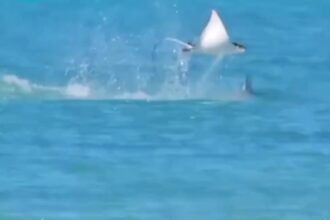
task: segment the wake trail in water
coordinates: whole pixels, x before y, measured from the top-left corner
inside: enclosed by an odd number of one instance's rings
[[[12,74],[8,74],[0,76],[0,99],[27,99],[60,100],[130,100],[153,101],[168,101],[191,100],[209,100],[232,101],[245,101],[250,97],[244,92],[226,92],[209,96],[202,96],[195,92],[191,92],[195,89],[183,84],[182,85],[180,78],[177,77],[164,83],[161,88],[157,93],[151,95],[146,92],[141,90],[135,91],[123,91],[116,93],[107,92],[106,89],[101,93],[96,89],[86,84],[78,83],[70,83],[64,86],[51,86],[34,83],[27,79],[21,78]],[[97,86],[100,92],[100,86]]]
[[[61,99],[67,98],[68,99],[72,98],[73,99],[82,99],[90,97],[91,93],[89,87],[81,84],[75,83],[71,83],[64,87],[50,86],[42,85],[30,82],[28,79],[21,78],[15,75],[3,75],[0,79],[0,90],[2,98],[6,98],[15,97],[17,98],[22,97],[33,97]]]

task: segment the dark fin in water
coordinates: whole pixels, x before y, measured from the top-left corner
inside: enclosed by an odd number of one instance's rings
[[[242,89],[243,91],[249,94],[254,94],[253,85],[252,86],[252,81],[251,77],[247,75],[244,82]]]

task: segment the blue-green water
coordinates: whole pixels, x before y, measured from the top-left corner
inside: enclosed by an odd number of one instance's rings
[[[206,0],[136,1],[130,0],[118,1],[22,0],[0,1],[0,219],[55,219],[101,219],[181,220],[218,219],[279,220],[330,219],[330,117],[329,92],[330,44],[329,1],[258,1],[228,0],[218,1]],[[164,37],[171,36],[186,40],[196,40],[213,8],[219,11],[227,26],[233,40],[244,43],[248,49],[246,54],[225,59],[209,81],[199,84],[201,78],[212,61],[210,57],[193,57],[183,79],[172,50],[178,50],[174,45],[164,44],[160,49],[156,67],[151,61],[151,52],[154,44]],[[240,90],[246,74],[253,78],[255,96],[245,94]]]

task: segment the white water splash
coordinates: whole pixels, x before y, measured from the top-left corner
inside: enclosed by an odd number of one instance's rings
[[[68,97],[79,98],[86,98],[90,97],[91,93],[91,91],[89,87],[84,85],[78,84],[74,83],[76,84],[69,84],[65,89],[65,95],[70,96]]]
[[[30,93],[31,91],[32,93],[32,87],[31,83],[27,80],[26,79],[22,79],[14,75],[5,75],[2,77],[2,81],[7,84],[17,88],[17,89],[21,89],[22,91]]]
[[[15,75],[11,74],[6,74],[8,75],[3,75],[0,79],[2,89],[0,90],[2,93],[0,95],[5,96],[7,95],[16,96],[22,95],[27,96],[37,96],[43,98],[77,98],[81,99],[90,97],[91,91],[88,86],[77,83],[71,83],[68,85],[63,87],[57,86],[52,86],[42,85],[30,82],[28,79],[21,78]]]
[[[207,94],[204,96],[199,93],[199,91],[195,91],[197,88],[182,85],[178,79],[172,79],[163,84],[160,90],[156,93],[150,94],[142,90],[134,91],[121,91],[118,95],[118,92],[114,93],[107,92],[106,87],[98,86],[96,91],[91,87],[85,83],[83,84],[75,82],[76,83],[70,83],[65,86],[51,86],[38,84],[30,82],[28,79],[21,78],[12,74],[11,75],[7,74],[0,77],[0,98],[21,98],[25,97],[45,99],[71,99],[94,100],[102,99],[109,100],[130,100],[153,101],[158,101],[165,100],[169,101],[182,100],[209,100],[232,101],[244,101],[250,99],[252,96],[243,91],[236,91],[214,90],[214,94],[211,95]],[[98,92],[97,91],[102,91],[102,93]]]

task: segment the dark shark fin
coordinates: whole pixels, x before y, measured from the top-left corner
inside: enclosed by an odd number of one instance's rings
[[[242,90],[245,92],[249,94],[253,94],[254,93],[252,81],[251,77],[248,74],[245,78],[244,85],[243,83]]]

